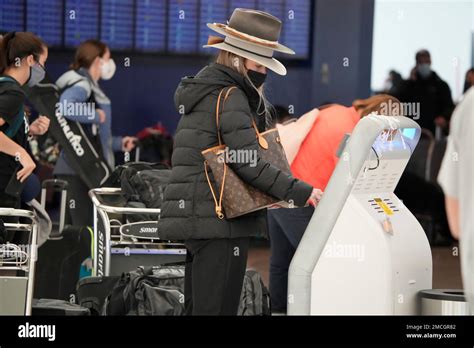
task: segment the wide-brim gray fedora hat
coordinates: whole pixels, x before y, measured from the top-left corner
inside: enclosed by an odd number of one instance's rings
[[[273,52],[276,51],[288,54],[295,54],[294,51],[278,42],[280,35],[282,23],[279,19],[265,12],[249,9],[236,8],[233,12],[230,19],[227,24],[217,23],[208,23],[207,26],[216,32],[225,36],[225,38],[217,37],[210,37],[207,45],[202,46],[216,48],[230,52],[251,60],[268,68],[280,75],[286,75],[287,70],[283,64],[273,57]]]

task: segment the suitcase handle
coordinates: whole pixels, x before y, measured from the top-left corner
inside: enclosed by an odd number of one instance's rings
[[[45,209],[46,207],[46,192],[48,187],[52,187],[55,191],[61,191],[60,213],[59,224],[59,228],[56,234],[49,236],[55,238],[60,237],[64,228],[65,222],[66,204],[67,196],[67,192],[68,182],[64,180],[58,179],[47,179],[42,182],[41,199],[40,205]]]
[[[64,190],[65,189],[67,189],[68,183],[67,181],[59,179],[47,179],[42,182],[42,188],[46,188],[50,186],[54,186],[52,187],[57,188]]]

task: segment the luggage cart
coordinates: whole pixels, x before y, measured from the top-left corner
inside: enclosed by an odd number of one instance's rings
[[[114,276],[134,270],[139,266],[152,266],[167,263],[183,262],[185,260],[186,250],[183,244],[159,239],[157,220],[161,209],[125,207],[126,200],[120,188],[97,188],[89,191],[89,195],[93,203],[94,225],[93,231],[94,237],[92,276]],[[143,215],[148,217],[147,221],[140,221]]]
[[[34,285],[35,265],[37,258],[37,247],[38,221],[33,211],[9,208],[0,208],[0,217],[10,217],[20,219],[15,223],[4,223],[6,231],[23,232],[28,232],[28,243],[25,245],[17,245],[12,243],[0,244],[0,315],[31,315]],[[22,222],[26,219],[29,223]]]

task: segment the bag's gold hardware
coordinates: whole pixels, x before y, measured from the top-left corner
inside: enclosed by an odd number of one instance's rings
[[[224,220],[224,214],[222,212],[221,208],[216,207],[215,210],[218,217],[218,218],[222,220],[223,218]]]

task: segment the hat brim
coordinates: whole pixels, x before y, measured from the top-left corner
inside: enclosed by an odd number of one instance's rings
[[[216,25],[212,23],[207,23],[207,27],[216,32],[225,36],[230,36],[233,38],[246,43],[247,44],[249,44],[264,47],[269,48],[268,46],[260,45],[256,43],[249,42],[248,40],[243,39],[228,32],[223,28]],[[288,54],[294,55],[295,53],[293,50],[283,45],[278,43],[278,45],[274,47],[271,47],[272,50]]]
[[[251,60],[268,68],[278,74],[283,76],[287,74],[287,70],[283,64],[274,58],[266,58],[238,48],[233,46],[231,46],[224,42],[220,43],[209,45],[204,45],[203,48],[209,48],[211,47],[219,49],[230,52],[243,57]]]

